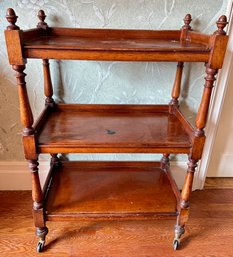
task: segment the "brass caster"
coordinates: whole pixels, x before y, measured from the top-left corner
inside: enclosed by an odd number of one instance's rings
[[[180,240],[176,239],[174,239],[173,244],[173,249],[176,250],[177,250],[180,245]]]
[[[45,244],[45,240],[39,240],[38,244],[37,245],[36,249],[38,253],[43,251],[44,246]]]

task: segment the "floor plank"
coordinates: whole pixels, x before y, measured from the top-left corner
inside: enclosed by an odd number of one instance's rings
[[[233,189],[233,177],[208,177],[207,179],[206,177],[205,185],[205,189]]]
[[[67,256],[104,257],[171,257],[175,256],[184,257],[233,257],[233,189],[210,189],[208,190],[193,192],[191,199],[191,215],[186,228],[186,232],[182,239],[182,243],[181,247],[178,251],[174,252],[171,246],[173,238],[173,231],[174,221],[170,220],[134,221],[63,222],[48,222],[49,232],[44,253],[38,255],[35,251],[37,240],[34,231],[31,214],[31,197],[29,191],[0,191],[0,257],[11,256],[24,257],[31,256],[54,256],[63,257]]]

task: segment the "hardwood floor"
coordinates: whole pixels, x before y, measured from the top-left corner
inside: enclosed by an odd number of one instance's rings
[[[218,178],[214,177],[208,177],[207,179],[206,177],[205,185],[205,189],[233,189],[233,177],[222,177]]]
[[[44,252],[39,254],[35,252],[35,248],[37,241],[34,231],[31,214],[31,196],[29,191],[0,191],[0,257],[11,256],[23,257],[30,256],[44,256],[63,257],[67,256],[106,257],[164,257],[168,256],[191,257],[228,257],[233,256],[233,189],[210,189],[208,190],[193,192],[191,199],[191,215],[186,228],[186,232],[182,239],[181,247],[178,251],[174,252],[172,248],[173,232],[174,220],[145,221],[79,222],[48,222],[49,233],[47,237],[46,247]]]

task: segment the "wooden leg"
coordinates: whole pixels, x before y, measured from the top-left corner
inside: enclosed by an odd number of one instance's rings
[[[39,241],[37,247],[37,251],[40,252],[43,250],[45,242],[45,238],[48,232],[48,228],[45,225],[44,213],[43,206],[43,195],[39,180],[38,167],[39,163],[38,163],[37,159],[35,160],[29,160],[29,168],[31,169],[32,175],[32,189],[33,209],[33,216],[36,229],[36,234],[39,238]]]
[[[197,160],[189,159],[188,168],[186,178],[182,189],[181,196],[180,206],[179,213],[175,227],[175,237],[173,243],[174,249],[176,250],[180,243],[180,238],[183,233],[184,235],[185,229],[185,225],[188,220],[189,214],[189,200],[192,189],[192,185],[193,181],[194,173],[197,166]]]
[[[61,164],[61,162],[57,155],[58,154],[51,154],[51,166],[55,165],[56,166],[60,166]]]
[[[170,165],[170,159],[169,158],[170,154],[163,154],[163,156],[161,160],[161,168],[164,169],[165,167]]]
[[[48,232],[48,228],[46,227],[41,227],[43,228],[37,227],[36,230],[36,234],[39,238],[39,241],[37,245],[37,252],[42,252],[45,244],[45,239]]]

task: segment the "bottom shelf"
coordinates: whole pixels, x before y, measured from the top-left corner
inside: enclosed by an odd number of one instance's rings
[[[104,219],[135,218],[169,218],[177,216],[177,209],[176,211],[177,200],[173,191],[169,180],[165,171],[160,168],[160,163],[154,162],[63,162],[61,166],[53,169],[45,207],[47,220],[64,220],[98,218]]]

